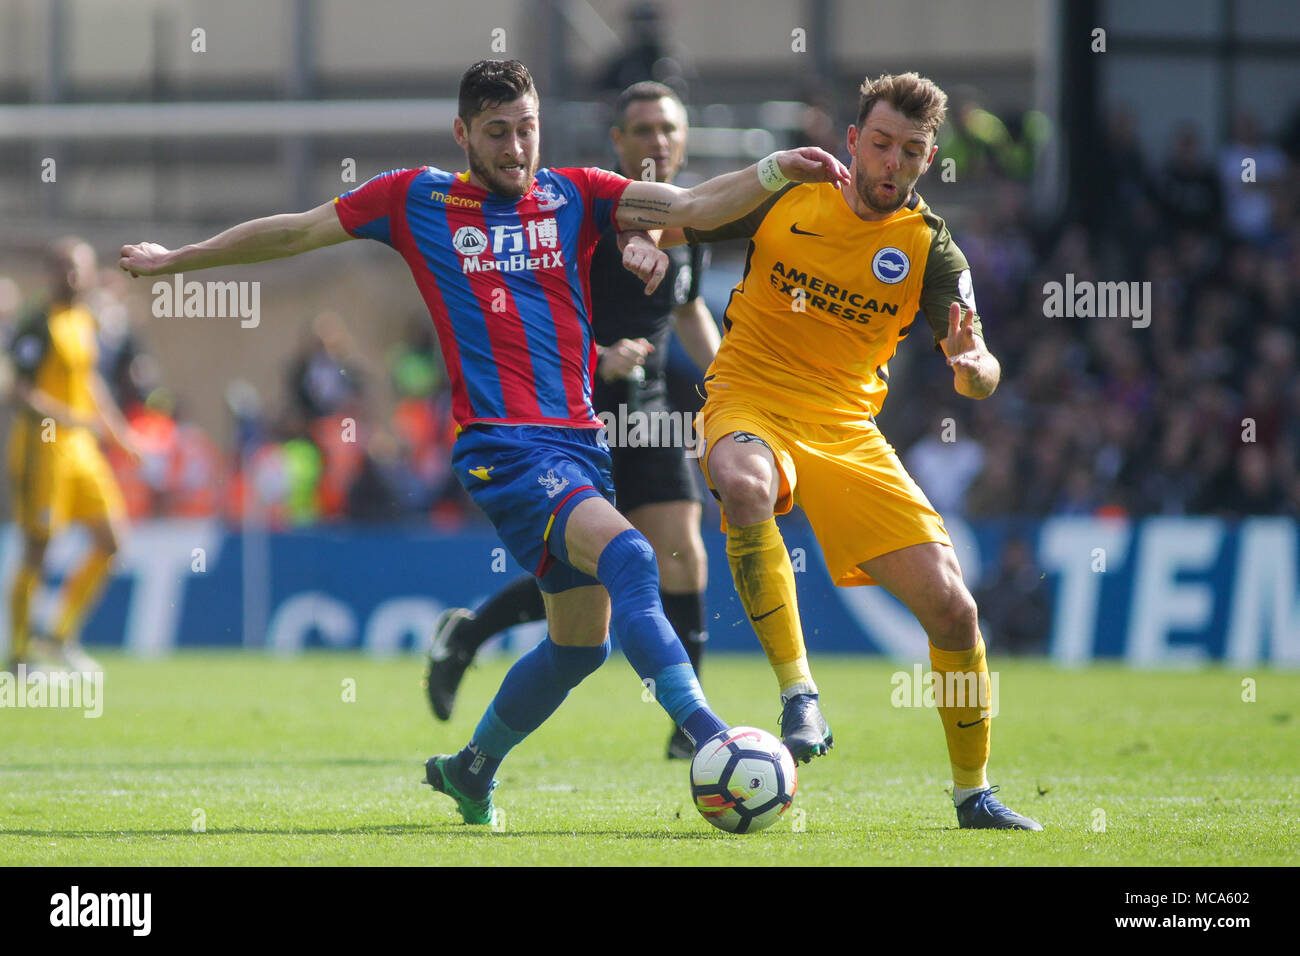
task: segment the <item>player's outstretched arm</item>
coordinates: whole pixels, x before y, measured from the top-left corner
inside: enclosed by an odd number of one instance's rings
[[[987,398],[996,388],[1000,380],[1000,363],[986,347],[982,337],[974,332],[975,313],[973,309],[963,309],[960,303],[954,301],[949,308],[948,335],[940,344],[954,373],[954,387],[958,394],[973,399]]]
[[[849,181],[848,171],[835,157],[817,147],[803,147],[771,154],[759,163],[739,171],[715,177],[689,189],[682,189],[667,183],[633,181],[624,190],[616,212],[618,227],[630,229],[652,229],[689,226],[698,229],[716,228],[741,217],[759,205],[771,192],[788,182],[830,182],[841,186]]]
[[[254,263],[298,254],[354,238],[342,227],[331,201],[305,212],[271,216],[242,223],[204,241],[172,250],[151,242],[122,246],[119,267],[135,276],[147,276],[231,265]]]

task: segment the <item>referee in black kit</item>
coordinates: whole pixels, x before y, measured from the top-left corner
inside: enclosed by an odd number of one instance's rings
[[[673,415],[668,403],[666,375],[670,333],[675,329],[688,354],[703,370],[709,366],[720,342],[717,326],[698,292],[705,256],[702,245],[669,248],[670,268],[654,294],[645,296],[643,283],[624,268],[612,227],[602,235],[592,261],[590,277],[594,333],[599,357],[592,404],[607,423],[618,509],[648,538],[658,556],[662,604],[698,675],[705,641],[703,596],[707,581],[707,560],[700,532],[701,507],[695,483],[696,464],[686,451],[698,452],[691,429],[692,414]],[[546,617],[536,578],[527,575],[504,588],[475,611],[451,607],[440,619],[431,650],[425,684],[434,713],[440,721],[449,719],[462,677],[481,645],[504,629]],[[624,177],[671,182],[684,159],[687,134],[686,110],[675,92],[663,83],[641,82],[628,87],[618,98],[611,136]],[[688,759],[694,754],[689,739],[676,727],[668,745],[668,758]]]

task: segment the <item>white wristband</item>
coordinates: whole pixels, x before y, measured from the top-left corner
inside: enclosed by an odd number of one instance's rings
[[[781,171],[774,152],[763,159],[757,165],[758,177],[761,184],[767,191],[777,191],[791,181]]]

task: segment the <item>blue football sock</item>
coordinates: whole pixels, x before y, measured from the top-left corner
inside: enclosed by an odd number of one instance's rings
[[[710,711],[693,668],[687,663],[669,666],[651,678],[656,699],[695,744],[727,729],[727,725]]]
[[[479,723],[470,742],[452,761],[456,776],[455,783],[466,795],[479,798],[486,796],[497,768],[508,752],[544,722],[561,704],[570,690],[601,665],[611,652],[609,640],[596,647],[570,647],[557,645],[548,637],[519,659],[511,668]]]
[[[660,601],[657,562],[652,548],[644,536],[634,529],[627,529],[607,544],[597,561],[597,578],[609,593],[612,609],[612,622],[629,662],[643,681],[650,681],[656,698],[677,724],[697,743],[728,726],[710,711],[685,651],[664,614]],[[696,711],[703,711],[703,716],[695,717]]]

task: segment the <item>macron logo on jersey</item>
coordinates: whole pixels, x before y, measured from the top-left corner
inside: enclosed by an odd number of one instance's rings
[[[523,224],[498,224],[490,226],[491,235],[490,244],[494,259],[484,260],[479,256],[488,250],[489,238],[482,230],[472,226],[461,227],[453,236],[453,246],[461,257],[463,274],[492,271],[511,272],[561,267],[565,265],[558,239],[558,224],[554,216],[543,219],[531,219]]]
[[[429,197],[434,201],[450,206],[479,209],[477,208],[482,208],[482,202],[472,198],[448,194],[438,190],[433,190]]]

